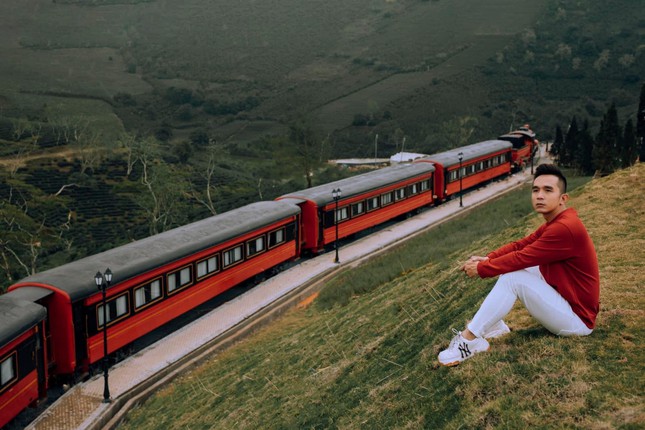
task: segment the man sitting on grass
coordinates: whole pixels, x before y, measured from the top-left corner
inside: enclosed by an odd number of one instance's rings
[[[454,366],[478,353],[489,349],[489,343],[486,339],[507,333],[509,329],[502,319],[509,313],[517,299],[522,302],[530,314],[552,333],[559,336],[586,336],[592,332],[599,309],[599,269],[594,245],[576,211],[565,207],[569,197],[566,193],[567,182],[565,177],[555,165],[543,164],[536,168],[532,189],[532,206],[547,221],[531,234],[520,240],[503,246],[484,257],[472,256],[461,269],[470,277],[479,276],[483,278],[501,275],[470,323],[462,333],[453,329],[455,335],[448,348],[439,353],[438,358],[441,365]]]

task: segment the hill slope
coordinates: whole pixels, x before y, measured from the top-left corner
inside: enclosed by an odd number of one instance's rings
[[[292,312],[268,328],[211,360],[166,388],[130,414],[123,428],[353,428],[530,428],[534,426],[588,428],[636,428],[644,424],[642,344],[645,302],[641,289],[645,283],[645,214],[641,198],[645,176],[645,164],[588,183],[581,192],[574,193],[571,206],[576,208],[587,225],[598,252],[601,275],[601,311],[595,332],[588,338],[557,338],[540,327],[521,307],[516,307],[506,319],[514,332],[491,343],[491,351],[452,369],[436,366],[436,354],[450,339],[450,327],[462,327],[495,280],[469,280],[457,269],[457,262],[525,234],[541,223],[539,217],[531,216],[524,222],[455,254],[454,263],[429,265],[403,274],[372,292],[357,296],[348,304],[325,311],[315,304]]]

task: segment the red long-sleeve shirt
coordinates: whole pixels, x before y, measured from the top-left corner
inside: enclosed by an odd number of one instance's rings
[[[572,309],[590,329],[594,328],[597,314],[599,310],[599,273],[597,257],[593,243],[585,227],[574,209],[568,208],[559,214],[552,220],[542,225],[533,233],[518,241],[507,244],[488,254],[489,259],[479,263],[477,267],[478,274],[483,278],[495,276],[539,265],[540,271],[546,282],[558,291],[563,298],[571,305]]]

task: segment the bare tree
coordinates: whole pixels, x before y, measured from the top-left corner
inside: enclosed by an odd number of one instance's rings
[[[182,217],[182,211],[178,209],[182,206],[181,198],[186,187],[185,179],[160,159],[158,144],[154,138],[150,137],[140,141],[137,147],[137,158],[142,167],[142,171],[140,180],[147,192],[135,197],[148,216],[150,234],[157,234],[170,228],[175,220]]]
[[[291,143],[295,146],[296,154],[295,161],[302,170],[307,182],[307,188],[313,187],[313,174],[315,170],[321,163],[320,157],[322,153],[322,147],[325,145],[317,137],[310,125],[305,122],[301,121],[290,126],[289,138]]]
[[[137,150],[138,140],[134,134],[128,133],[123,133],[118,139],[118,144],[121,148],[125,149],[127,166],[126,176],[129,177],[138,159],[137,154],[136,156]]]
[[[212,215],[216,215],[217,211],[213,202],[212,190],[214,187],[213,183],[217,157],[216,154],[216,150],[214,144],[208,146],[208,160],[206,166],[201,175],[206,182],[203,194],[195,190],[193,184],[191,184],[191,190],[188,194],[189,197],[194,199],[207,208]]]

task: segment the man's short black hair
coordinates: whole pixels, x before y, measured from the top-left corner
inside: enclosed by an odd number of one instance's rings
[[[560,184],[561,192],[564,194],[567,190],[567,179],[561,171],[556,165],[552,164],[542,164],[536,167],[534,177],[534,181],[538,177],[544,175],[553,175],[558,177]]]

